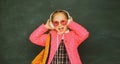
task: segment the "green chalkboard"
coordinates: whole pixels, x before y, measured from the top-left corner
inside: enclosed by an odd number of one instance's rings
[[[45,23],[51,13],[52,12],[58,9],[63,9],[68,11],[75,21],[79,23],[85,27],[90,33],[90,34],[89,38],[82,43],[79,47],[78,50],[83,64],[120,64],[120,18],[120,0],[0,0],[0,64],[30,64],[32,60],[42,49],[42,47],[40,47],[31,43],[29,40],[29,36],[32,32],[32,31],[36,29],[40,24]]]

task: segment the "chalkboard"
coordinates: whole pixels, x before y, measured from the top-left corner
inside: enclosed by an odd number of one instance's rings
[[[33,59],[42,49],[42,47],[32,44],[29,40],[29,36],[37,27],[43,23],[45,23],[49,17],[49,16],[51,13],[52,12],[59,9],[63,9],[68,11],[75,21],[79,23],[85,27],[90,33],[90,34],[89,38],[82,43],[79,47],[78,50],[83,64],[120,64],[120,28],[119,30],[120,24],[120,0],[0,0],[0,64],[30,64]]]

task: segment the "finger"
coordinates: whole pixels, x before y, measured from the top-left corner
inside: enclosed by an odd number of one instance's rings
[[[73,21],[73,19],[70,15],[70,20]]]

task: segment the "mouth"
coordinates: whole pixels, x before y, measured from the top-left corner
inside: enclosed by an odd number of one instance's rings
[[[64,31],[64,27],[62,27],[58,28],[59,31],[62,32]]]

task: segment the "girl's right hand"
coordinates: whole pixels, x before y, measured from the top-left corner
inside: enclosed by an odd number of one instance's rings
[[[54,29],[54,28],[50,26],[50,20],[48,19],[45,25],[46,28],[50,29]]]
[[[68,21],[67,25],[74,20],[73,19],[71,16],[70,19]]]

